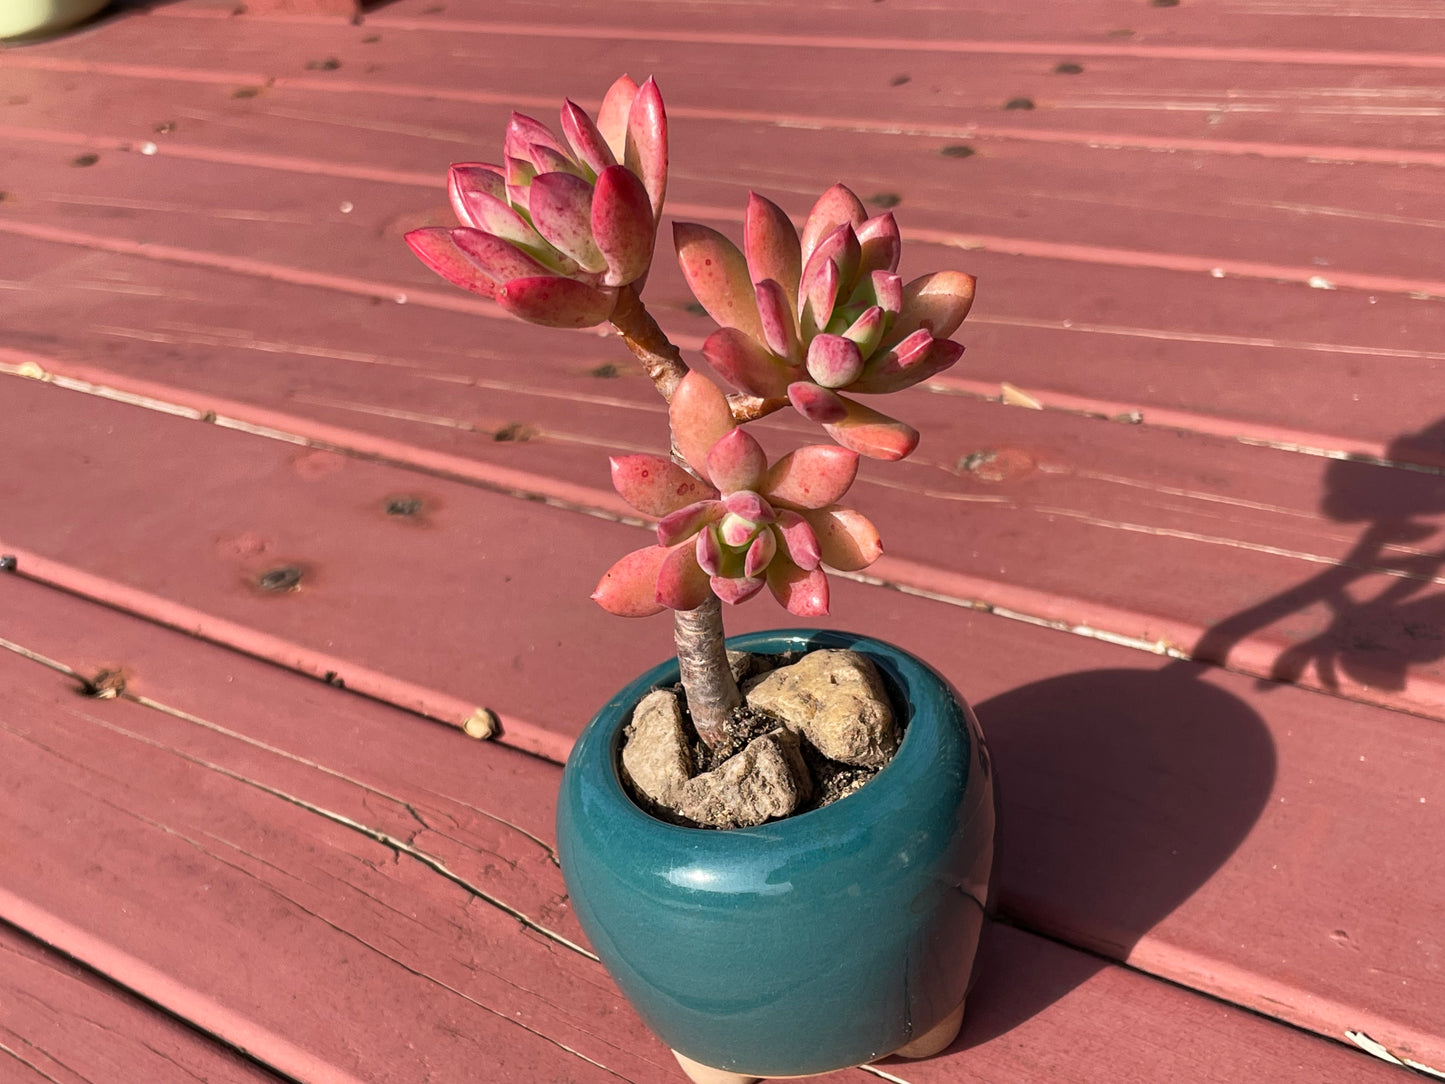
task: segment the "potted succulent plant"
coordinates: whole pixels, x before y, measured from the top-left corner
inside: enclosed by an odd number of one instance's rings
[[[701,353],[731,392],[686,363],[641,304],[667,187],[667,125],[659,89],[621,77],[606,94],[595,122],[570,100],[561,109],[561,136],[533,118],[512,114],[500,164],[454,164],[448,190],[461,226],[413,231],[407,243],[432,270],[535,324],[578,328],[612,324],[668,404],[671,455],[623,455],[611,459],[613,486],[638,511],[657,520],[656,543],[621,557],[603,576],[593,597],[609,612],[633,618],[674,611],[676,658],[633,680],[589,724],[568,761],[558,808],[559,855],[578,917],[610,974],[695,1081],[732,1082],[824,1072],[895,1054],[929,1056],[957,1035],[987,900],[995,824],[991,771],[978,723],[946,681],[907,652],[864,636],[791,630],[724,640],[721,609],[767,592],[798,618],[828,613],[827,569],[861,570],[882,553],[878,532],[865,516],[841,504],[863,457],[898,461],[917,447],[917,431],[855,399],[905,389],[955,363],[964,348],[949,339],[970,309],[974,279],[946,270],[904,282],[897,273],[901,238],[892,214],[871,215],[843,184],[824,191],[799,231],[779,206],[754,193],[747,202],[742,248],[706,225],[675,223],[672,236],[686,283],[717,326]],[[820,426],[829,441],[799,446],[771,463],[746,425],[785,408]]]

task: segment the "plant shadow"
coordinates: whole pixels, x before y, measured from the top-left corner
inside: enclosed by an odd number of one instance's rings
[[[1319,615],[1311,631],[1278,653],[1259,687],[1265,691],[1306,680],[1335,692],[1344,687],[1401,691],[1412,667],[1445,658],[1445,593],[1438,589],[1445,559],[1439,536],[1445,505],[1445,425],[1445,420],[1392,441],[1382,461],[1359,456],[1329,461],[1323,470],[1320,510],[1329,521],[1363,526],[1348,552],[1309,578],[1221,620],[1203,634],[1191,653],[1198,662],[1174,661],[1155,668],[1085,671],[1039,681],[990,699],[976,708],[998,768],[999,839],[996,866],[997,910],[1017,931],[994,925],[986,934],[984,963],[956,1049],[975,1046],[1008,1032],[1053,1004],[1114,960],[1127,960],[1138,941],[1194,894],[1233,854],[1266,808],[1276,774],[1276,749],[1265,722],[1250,704],[1205,679],[1213,663],[1226,663],[1233,648],[1293,614]],[[1027,929],[1062,942],[1050,951]]]
[[[1245,838],[1267,803],[1275,778],[1275,746],[1261,717],[1241,699],[1200,679],[1202,666],[1178,661],[1156,670],[1115,669],[1080,672],[1033,683],[980,704],[977,709],[997,767],[1000,824],[995,878],[999,910],[1024,928],[1042,930],[1111,959],[1126,959],[1136,943],[1208,880]],[[984,968],[969,1003],[987,1011],[966,1014],[962,1046],[979,1045],[1031,1018],[1107,964],[1076,953],[1076,966],[1022,978],[1002,968]]]

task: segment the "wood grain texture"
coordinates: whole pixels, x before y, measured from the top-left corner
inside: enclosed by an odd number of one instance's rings
[[[144,1080],[164,1084],[191,1084],[200,1079],[222,1084],[276,1084],[281,1079],[219,1043],[199,1033],[6,925],[0,925],[0,1062],[5,1080],[48,1081],[64,1084],[100,1084],[107,1081]]]
[[[5,581],[7,602],[33,652],[71,636],[78,660],[94,659],[101,644],[131,660],[145,702],[85,699],[65,676],[8,651],[0,653],[0,672],[12,694],[3,713],[6,836],[15,873],[0,899],[7,917],[21,919],[115,978],[302,1079],[416,1079],[418,1074],[487,1071],[496,1079],[591,1080],[593,1067],[568,1049],[609,1067],[598,1079],[675,1080],[675,1072],[590,960],[538,935],[398,846],[402,830],[417,853],[453,837],[447,863],[498,893],[515,894],[519,877],[530,876],[555,895],[561,888],[555,864],[533,862],[537,841],[484,814],[555,794],[557,768],[413,719],[23,582]],[[1161,1064],[1200,1080],[1230,1081],[1251,1068],[1280,1080],[1391,1080],[1396,1071],[1358,1054],[1013,929],[996,929],[965,1033],[951,1054],[929,1062],[889,1064],[885,1071],[914,1084],[956,1079],[959,1072],[1048,1081],[1070,1057],[1081,1081],[1145,1078]],[[153,706],[173,692],[181,704],[204,703],[206,715],[187,719]],[[1083,1040],[1110,1020],[1108,1048]],[[520,859],[524,867],[507,871],[496,857]]]

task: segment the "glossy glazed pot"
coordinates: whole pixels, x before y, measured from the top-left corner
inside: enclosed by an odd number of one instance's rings
[[[946,1030],[970,983],[992,867],[994,816],[992,773],[981,733],[970,711],[945,680],[910,654],[868,637],[805,630],[785,630],[731,638],[728,647],[762,654],[839,647],[864,653],[878,666],[906,728],[897,756],[866,787],[829,806],[758,827],[725,831],[680,827],[655,819],[636,806],[623,789],[618,767],[622,731],[636,703],[649,689],[676,683],[679,668],[673,659],[638,677],[602,708],[575,745],[564,774],[558,810],[558,844],[563,873],[579,921],[610,974],[648,1025],[674,1050],[702,1066],[752,1077],[805,1076],[865,1063],[895,1052],[918,1053],[920,1036]]]
[[[110,0],[0,0],[0,38],[40,37],[59,32],[80,22],[101,10]]]

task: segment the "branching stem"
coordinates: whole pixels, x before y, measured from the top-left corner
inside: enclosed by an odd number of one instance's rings
[[[711,596],[693,611],[674,611],[674,639],[683,687],[694,726],[701,740],[714,749],[726,739],[728,723],[743,700],[727,660],[720,601]],[[675,390],[689,370],[680,353],[648,313],[636,291],[630,285],[622,290],[610,319],[666,403],[670,403]],[[736,422],[758,419],[786,405],[787,400],[735,395],[728,397]],[[673,457],[686,469],[692,470],[677,454],[674,443]]]

